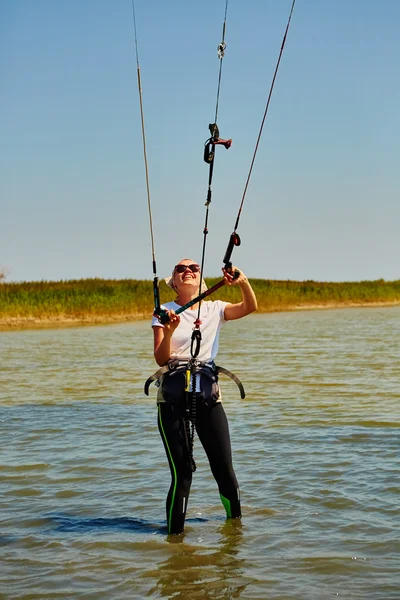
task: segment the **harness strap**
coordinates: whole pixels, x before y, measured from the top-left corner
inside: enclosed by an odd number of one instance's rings
[[[166,365],[157,370],[154,374],[147,379],[145,383],[144,390],[145,394],[148,396],[149,387],[153,381],[158,381],[163,374],[169,371],[175,370],[179,366],[185,366],[187,365],[186,361],[182,362],[177,359],[172,360]],[[207,363],[201,363],[203,367]]]
[[[159,369],[151,376],[146,380],[144,387],[144,391],[147,396],[149,395],[149,388],[152,382],[154,381],[158,381],[162,375],[170,370],[170,368],[167,364],[166,366],[162,367]]]
[[[230,371],[225,368],[220,366],[216,366],[216,370],[217,374],[222,373],[226,375],[232,379],[236,384],[238,387],[240,391],[241,398],[244,399],[246,395],[245,392],[244,387],[239,378],[234,374]]]

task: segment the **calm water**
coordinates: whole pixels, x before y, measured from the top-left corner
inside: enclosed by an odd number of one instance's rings
[[[398,600],[400,596],[399,558],[400,488],[399,442],[400,370],[400,307],[256,315],[229,325],[223,330],[219,363],[240,375],[248,395],[242,402],[233,381],[223,378],[224,405],[230,421],[235,466],[241,487],[244,518],[240,521],[227,522],[200,443],[195,444],[196,471],[190,499],[186,534],[170,538],[165,534],[164,505],[170,475],[156,425],[155,388],[150,400],[143,395],[143,380],[155,370],[149,323],[58,330],[0,333],[0,599],[140,599],[144,598],[205,599],[322,600],[334,598]]]

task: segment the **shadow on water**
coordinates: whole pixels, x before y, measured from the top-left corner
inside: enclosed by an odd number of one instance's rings
[[[158,534],[167,536],[168,534],[165,523],[156,523],[133,517],[90,517],[58,513],[49,513],[44,515],[47,521],[54,524],[54,532],[86,534],[91,533],[128,532],[142,534]],[[187,519],[188,522],[193,522],[206,521],[206,519],[200,518]]]
[[[59,513],[49,513],[44,515],[47,521],[54,524],[53,532],[86,534],[89,533],[102,533],[117,532],[146,533],[167,535],[167,529],[165,525],[161,523],[150,522],[143,519],[132,517],[91,517],[67,514]]]

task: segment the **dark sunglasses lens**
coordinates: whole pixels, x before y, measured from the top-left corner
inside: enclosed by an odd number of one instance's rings
[[[178,265],[175,267],[175,271],[178,273],[184,273],[188,268],[194,273],[195,273],[199,272],[200,268],[199,265],[193,264],[189,265]]]

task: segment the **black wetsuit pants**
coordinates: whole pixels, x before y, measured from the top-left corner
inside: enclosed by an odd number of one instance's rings
[[[241,512],[238,483],[232,464],[232,454],[228,424],[225,412],[221,402],[208,406],[199,400],[197,405],[195,426],[198,436],[208,457],[212,473],[217,483],[221,499],[228,518],[241,517]],[[184,523],[192,479],[192,473],[188,456],[188,447],[184,421],[178,409],[166,403],[160,403],[158,407],[158,425],[170,467],[172,479],[166,502],[168,533],[175,534],[182,533],[184,529]]]

